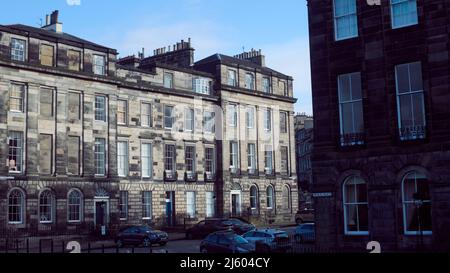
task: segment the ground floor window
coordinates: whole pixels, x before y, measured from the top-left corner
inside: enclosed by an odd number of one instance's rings
[[[189,218],[195,218],[196,214],[196,196],[195,192],[189,191],[190,192],[186,192],[186,206],[187,214]]]
[[[428,180],[424,174],[415,171],[407,174],[402,181],[402,197],[403,203],[404,225],[404,232],[408,235],[414,235],[423,234],[428,235],[432,234],[431,204],[431,199]]]
[[[120,191],[119,209],[120,215],[120,219],[122,220],[126,220],[128,216],[128,192],[126,191]]]
[[[267,209],[273,209],[274,207],[274,190],[273,186],[269,185],[266,190],[266,201]]]
[[[250,208],[253,210],[257,210],[259,206],[258,201],[258,189],[256,185],[252,185],[250,189]]]
[[[214,201],[215,197],[214,192],[206,192],[206,217],[214,217],[215,215],[215,203]]]
[[[142,218],[146,220],[148,219],[152,219],[152,192],[150,191],[146,191],[142,192]]]
[[[52,223],[53,221],[54,201],[54,197],[51,191],[49,190],[45,190],[40,194],[39,201],[39,207],[40,223]]]
[[[344,213],[345,233],[349,235],[361,235],[368,234],[368,202],[367,185],[364,179],[356,176],[351,177],[347,178],[343,185],[343,199]]]
[[[81,192],[77,190],[71,190],[70,192],[69,190],[68,201],[68,221],[71,222],[80,222],[82,221],[82,217],[83,205],[82,207],[83,202],[83,198]]]
[[[25,198],[24,194],[21,190],[17,189],[13,189],[9,194],[8,199],[8,222],[11,224],[22,224],[24,219],[25,203]]]

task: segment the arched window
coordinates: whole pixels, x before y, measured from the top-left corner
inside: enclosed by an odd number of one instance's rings
[[[54,196],[50,190],[46,190],[42,192],[41,193],[39,199],[39,207],[40,223],[51,223],[53,222],[54,210],[54,199],[55,201]]]
[[[273,209],[274,207],[274,189],[272,185],[269,185],[266,190],[267,199],[267,209]]]
[[[25,203],[25,197],[23,191],[18,189],[14,189],[9,193],[8,200],[8,222],[11,224],[22,224],[24,219]]]
[[[431,205],[431,200],[428,180],[424,174],[414,171],[409,173],[403,178],[402,185],[403,219],[404,217],[404,232],[408,235],[419,235],[417,234],[432,235]]]
[[[83,198],[82,194],[78,189],[74,189],[69,192],[68,197],[68,221],[71,222],[81,222],[82,220],[83,208]]]
[[[352,235],[364,235],[369,233],[368,228],[368,200],[367,185],[365,181],[361,178],[356,176],[352,176],[345,181],[343,185],[343,198],[344,212],[345,234]]]
[[[259,204],[258,189],[256,185],[252,185],[250,188],[250,206],[252,210],[257,210],[259,208]]]
[[[289,186],[287,185],[286,184],[283,188],[282,196],[283,200],[283,205],[285,209],[290,210],[291,208],[291,191]]]

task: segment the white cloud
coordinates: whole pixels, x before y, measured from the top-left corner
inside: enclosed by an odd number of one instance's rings
[[[81,0],[66,0],[66,3],[70,6],[77,6],[81,5]]]
[[[271,68],[285,74],[292,76],[294,79],[294,96],[299,100],[295,106],[295,112],[305,112],[312,115],[311,75],[310,66],[310,59],[309,42],[308,38],[299,38],[288,42],[280,44],[272,44],[262,47],[263,53],[266,57],[266,65]]]

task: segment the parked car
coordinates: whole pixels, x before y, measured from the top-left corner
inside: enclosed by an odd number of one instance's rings
[[[257,252],[262,252],[266,253],[271,252],[280,252],[284,253],[292,249],[292,245],[290,241],[288,233],[282,230],[276,229],[265,229],[261,230],[257,230],[249,231],[242,236],[251,243],[254,244]]]
[[[315,224],[313,223],[307,223],[299,225],[297,228],[296,228],[294,237],[296,242],[301,243],[310,242],[314,242],[315,240]]]
[[[314,216],[314,209],[311,209],[305,208],[301,210],[298,210],[295,216],[295,221],[297,225],[299,225],[305,223],[310,223],[315,221]]]
[[[211,233],[218,231],[231,230],[235,232],[240,235],[246,232],[255,228],[253,225],[245,223],[238,219],[234,218],[214,218],[212,219],[207,219],[198,223],[190,228],[186,230],[186,238],[191,239],[199,238],[203,239],[204,238]]]
[[[144,226],[129,226],[124,228],[120,230],[115,239],[115,241],[118,247],[122,247],[126,245],[136,245],[134,246],[142,245],[145,247],[151,246],[153,244],[158,244],[162,246],[167,244],[169,237],[167,233],[162,231],[157,230],[153,230],[151,227],[142,225]]]
[[[255,253],[255,248],[253,244],[249,243],[246,239],[241,236],[236,234],[232,231],[219,231],[213,233],[209,235],[201,242],[200,247],[200,252],[203,253]]]

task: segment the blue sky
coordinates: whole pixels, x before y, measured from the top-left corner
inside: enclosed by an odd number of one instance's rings
[[[299,100],[296,106],[296,112],[312,113],[309,58],[308,26],[306,0],[130,0],[126,1],[120,0],[18,0],[2,2],[2,10],[9,12],[2,13],[0,24],[20,23],[38,27],[41,19],[45,22],[45,15],[56,9],[60,10],[60,20],[63,24],[63,31],[97,43],[117,49],[121,57],[137,53],[144,46],[147,55],[153,53],[153,49],[174,44],[182,39],[191,38],[193,46],[196,50],[196,60],[218,53],[233,55],[243,52],[241,50],[261,49],[266,56],[267,66],[294,77],[294,93]]]

